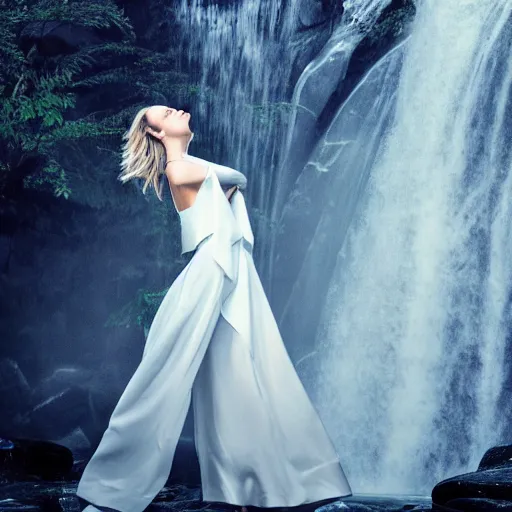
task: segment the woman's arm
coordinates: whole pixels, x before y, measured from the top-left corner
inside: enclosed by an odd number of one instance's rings
[[[234,169],[224,166],[216,165],[212,167],[217,176],[221,186],[232,185],[236,185],[242,190],[246,189],[247,183],[247,179],[244,174]]]
[[[176,160],[166,165],[166,173],[175,185],[201,185],[205,178],[207,173],[207,167],[201,164],[185,160]]]
[[[195,184],[200,185],[204,179],[207,169],[204,165],[185,160],[176,160],[167,164],[166,170],[172,178],[174,185],[190,185]],[[244,174],[234,169],[225,166],[216,165],[211,166],[224,190],[231,186],[237,186],[243,191],[247,185],[247,180]]]

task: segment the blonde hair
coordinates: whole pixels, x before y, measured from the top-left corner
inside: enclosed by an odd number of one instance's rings
[[[147,119],[146,114],[150,107],[144,107],[137,112],[133,121],[129,129],[123,134],[123,140],[127,140],[123,146],[121,166],[122,172],[118,175],[118,179],[124,183],[131,179],[138,178],[145,180],[142,189],[144,195],[149,185],[151,185],[155,191],[158,198],[163,201],[161,176],[165,173],[165,166],[166,150],[162,143],[156,139],[146,131],[146,127],[150,126]]]

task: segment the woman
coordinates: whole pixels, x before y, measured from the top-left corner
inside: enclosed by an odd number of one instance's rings
[[[243,506],[274,507],[288,507],[352,494],[335,450],[289,359],[252,258],[253,236],[243,195],[247,180],[239,171],[189,155],[188,148],[193,135],[189,127],[190,113],[160,105],[139,110],[126,137],[120,179],[144,178],[144,191],[151,184],[161,200],[160,176],[164,171],[181,225],[182,254],[194,251],[193,257],[169,288],[150,327],[141,361],[115,408],[98,448],[85,469],[77,489],[77,495],[89,502],[91,508],[114,509],[123,512],[141,512],[161,490],[169,475],[176,447],[191,401],[193,405],[196,448],[200,465],[203,500]]]

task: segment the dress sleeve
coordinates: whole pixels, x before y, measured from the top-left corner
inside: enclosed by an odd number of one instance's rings
[[[236,170],[226,166],[215,165],[213,168],[223,189],[227,189],[234,185],[238,186],[242,190],[246,189],[247,183],[247,179],[244,174]]]

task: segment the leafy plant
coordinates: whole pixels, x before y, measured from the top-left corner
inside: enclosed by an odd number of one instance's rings
[[[152,292],[140,289],[137,293],[135,298],[117,311],[111,313],[105,323],[105,327],[120,327],[131,328],[134,324],[147,330],[151,323],[157,310],[166,294],[169,288],[156,292]]]
[[[173,54],[163,57],[158,52],[135,45],[136,37],[131,24],[121,8],[112,0],[67,0],[60,2],[45,0],[2,0],[0,11],[0,150],[0,197],[13,197],[22,188],[34,188],[48,191],[67,199],[75,192],[76,184],[73,175],[82,171],[75,165],[70,167],[62,164],[69,153],[76,153],[78,146],[88,139],[117,148],[131,116],[140,106],[141,99],[156,96],[161,100],[166,87],[173,78],[168,71],[166,76],[158,68],[168,63]],[[80,32],[81,37],[71,41],[77,45],[71,47],[65,36],[59,45],[55,36],[64,27]]]

